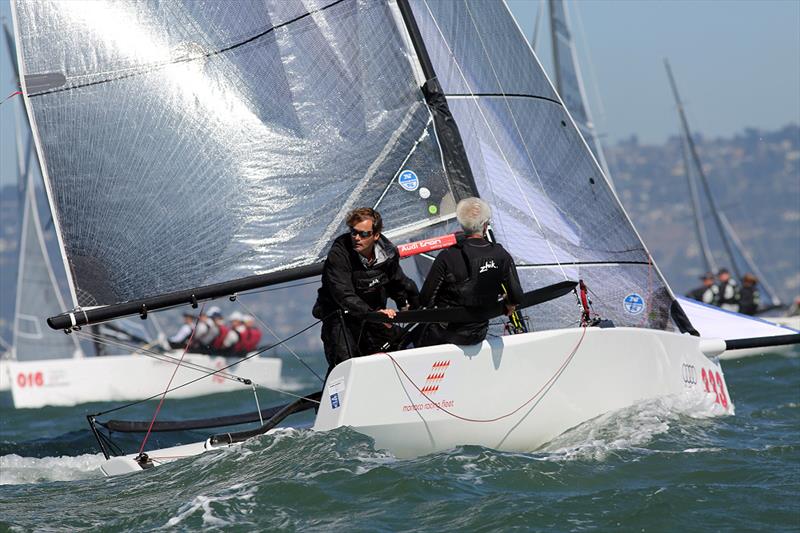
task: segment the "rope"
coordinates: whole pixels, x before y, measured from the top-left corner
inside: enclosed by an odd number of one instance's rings
[[[257,315],[240,299],[237,299],[240,305],[246,310],[249,315],[254,317],[275,339],[280,340],[279,336]],[[284,346],[295,359],[300,363],[324,384],[324,379],[320,376],[304,361],[296,353],[289,345]]]
[[[156,352],[147,348],[127,343],[117,340],[111,340],[104,336],[92,333],[88,333],[83,330],[75,330],[74,334],[80,338],[94,341],[108,346],[117,347],[121,347],[142,355],[165,363],[169,363],[173,364],[201,372],[214,372],[215,369],[201,365],[197,363],[186,361],[180,362],[180,359],[165,353]],[[231,373],[221,373],[219,377],[232,381],[241,382],[246,379]],[[106,357],[116,357],[112,355]]]
[[[193,340],[199,320],[199,316],[195,320],[194,327],[187,341],[183,351],[178,365],[175,366],[173,373],[170,379],[152,418],[146,434],[142,441],[138,454],[142,454],[146,443],[165,399],[166,395],[183,360]],[[205,302],[201,307],[200,314],[204,313]]]
[[[15,96],[24,94],[20,91],[15,91],[13,92],[1,101],[0,100],[0,105],[4,104],[7,101]]]
[[[542,386],[533,396],[521,405],[509,413],[494,418],[484,419],[478,419],[462,416],[452,412],[440,405],[423,392],[390,353],[384,353],[420,394],[433,404],[436,408],[442,411],[451,417],[468,422],[481,423],[488,423],[498,421],[510,417],[522,409],[533,401],[547,388],[553,384],[564,371],[576,354],[585,336],[587,328],[584,326],[580,339],[559,368]]]
[[[211,376],[222,372],[233,366],[251,358],[257,356],[294,338],[307,331],[321,322],[323,320],[318,320],[288,337],[272,345],[255,352],[231,364],[216,370],[211,371],[204,375],[177,386],[166,391],[168,393],[174,391]],[[152,396],[104,411],[96,413],[94,416],[101,416],[146,402],[158,397],[158,394]],[[248,385],[252,383],[261,388],[297,398],[303,398],[304,396],[281,390],[264,386],[244,378],[236,378],[242,383]]]
[[[650,253],[647,254],[648,260],[648,266],[647,285],[645,299],[645,308],[642,319],[637,326],[643,326],[648,321],[651,307],[651,301],[653,298],[653,294],[651,281],[652,269],[652,259]]]

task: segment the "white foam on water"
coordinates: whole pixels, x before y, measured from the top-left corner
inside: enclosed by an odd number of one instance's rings
[[[656,436],[667,432],[682,415],[697,419],[704,419],[726,415],[725,410],[715,402],[712,395],[691,393],[642,402],[626,409],[604,414],[561,435],[546,445],[540,450],[543,454],[539,459],[553,461],[576,460],[605,460],[611,453],[641,447],[652,441]]]
[[[193,497],[191,501],[181,506],[177,515],[169,519],[163,527],[165,529],[174,527],[200,512],[204,527],[222,527],[229,526],[234,523],[216,515],[214,507],[228,507],[227,502],[234,500],[237,504],[237,514],[252,513],[255,509],[256,504],[254,499],[257,487],[237,483],[225,489],[219,495],[212,495],[200,494]]]
[[[99,467],[105,460],[103,454],[88,454],[77,456],[46,457],[42,458],[22,457],[15,454],[0,456],[0,485],[25,484],[58,481],[68,481],[92,478],[103,477]]]

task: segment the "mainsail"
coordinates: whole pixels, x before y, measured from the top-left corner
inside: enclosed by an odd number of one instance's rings
[[[110,305],[318,263],[340,230],[345,211],[360,205],[378,206],[394,236],[441,229],[451,222],[455,200],[477,192],[495,207],[494,230],[518,263],[525,290],[580,277],[588,281],[598,313],[620,325],[673,329],[669,311],[673,297],[506,6],[500,2],[400,0],[243,1],[217,4],[169,1],[91,3],[17,0],[15,17],[26,96],[47,175],[48,190],[70,274],[76,306]],[[537,330],[575,325],[579,317],[574,301],[543,304],[533,314]]]
[[[25,90],[47,176],[48,188],[70,273],[76,306],[112,304],[314,263],[323,259],[329,244],[341,231],[344,214],[352,207],[377,204],[394,230],[444,216],[453,203],[430,113],[421,94],[388,3],[345,0],[302,2],[244,0],[231,3],[165,2],[16,2],[15,16]],[[396,180],[406,170],[417,176],[403,187]],[[424,187],[431,195],[424,200],[418,192]]]

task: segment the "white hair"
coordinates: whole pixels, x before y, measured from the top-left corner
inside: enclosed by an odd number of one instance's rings
[[[456,214],[458,222],[466,234],[482,233],[484,228],[484,224],[488,223],[491,217],[491,209],[488,203],[481,199],[476,197],[462,199],[456,206]]]

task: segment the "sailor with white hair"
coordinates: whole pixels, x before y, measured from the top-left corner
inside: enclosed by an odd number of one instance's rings
[[[420,292],[420,303],[426,307],[457,307],[480,308],[505,300],[507,315],[512,314],[522,298],[522,291],[513,260],[500,244],[489,242],[485,237],[491,216],[491,208],[484,200],[474,197],[461,200],[456,207],[457,219],[463,230],[465,238],[458,244],[439,253],[435,260]],[[479,343],[485,339],[488,329],[488,320],[470,323],[429,324],[424,330],[417,344],[423,346],[450,343],[464,345]]]

